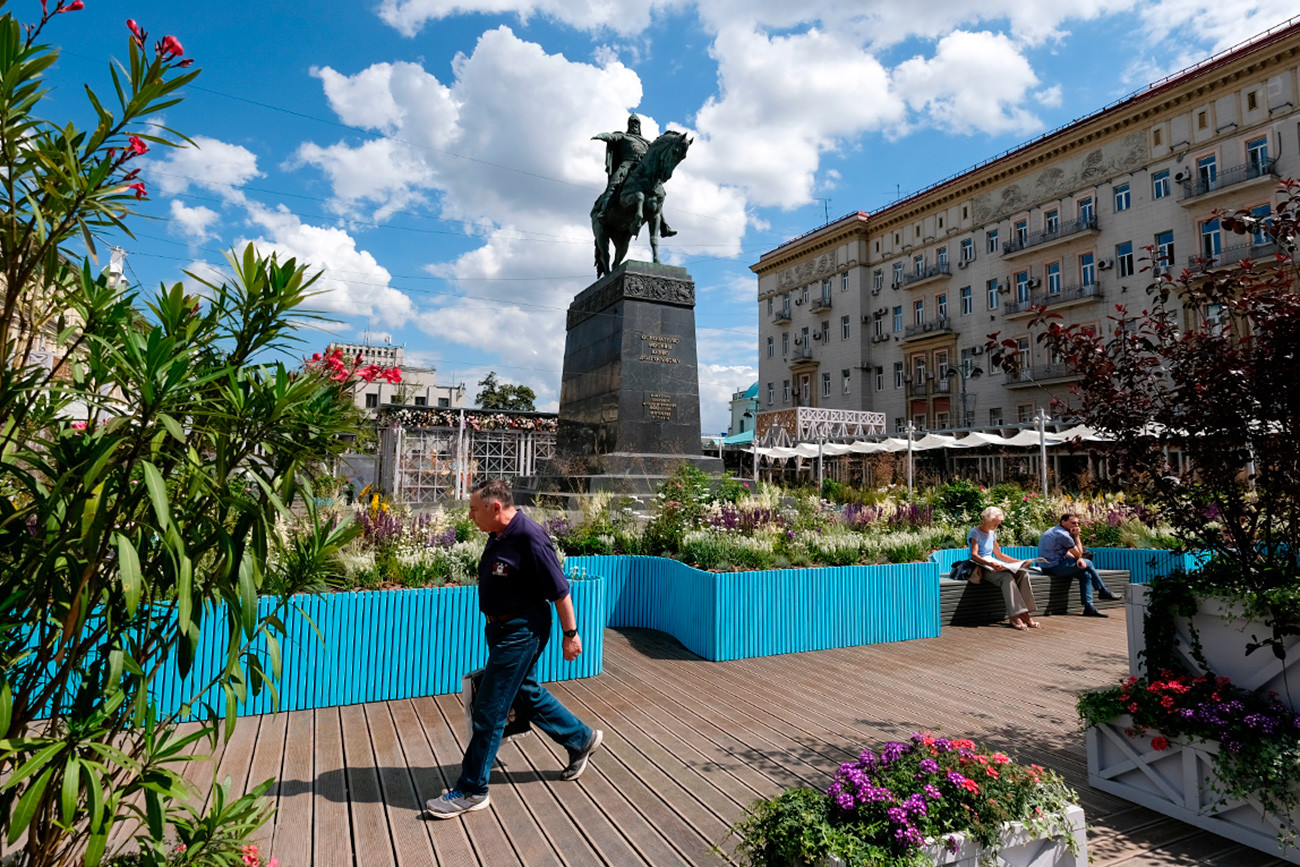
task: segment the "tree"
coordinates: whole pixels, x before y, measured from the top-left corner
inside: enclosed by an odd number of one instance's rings
[[[521,384],[498,383],[495,372],[491,371],[478,383],[482,388],[476,398],[476,402],[482,409],[506,411],[535,411],[535,392],[530,388]]]
[[[348,429],[338,384],[326,376],[294,372],[275,359],[291,348],[313,280],[299,263],[260,257],[251,246],[230,259],[231,279],[203,284],[198,298],[179,284],[145,295],[75,262],[68,246],[104,227],[126,228],[133,202],[147,192],[130,160],[154,146],[178,146],[185,138],[152,122],[194,77],[178,40],[168,35],[148,49],[146,33],[130,20],[129,64],[112,68],[113,101],[87,91],[97,122],[93,131],[40,118],[43,72],[58,55],[35,40],[54,16],[82,8],[81,0],[61,0],[35,25],[23,27],[10,13],[0,17],[0,254],[5,290],[0,332],[0,828],[9,844],[22,840],[21,865],[98,864],[108,855],[109,835],[141,845],[141,863],[236,863],[241,843],[270,813],[260,797],[270,781],[235,799],[220,789],[205,805],[179,773],[196,741],[230,735],[238,700],[276,685],[281,612],[292,594],[329,574],[331,556],[357,529],[312,521],[306,535],[286,544],[275,526],[300,500],[313,518],[309,471],[335,453]],[[189,673],[204,631],[220,633],[229,646],[215,684],[225,698],[217,707],[198,704],[212,683],[195,684],[189,707],[202,723],[186,734],[150,700],[150,684],[164,668]],[[259,611],[259,596],[278,596],[274,612]],[[164,841],[167,835],[185,847],[183,857]]]
[[[1272,622],[1274,637],[1266,642],[1280,655],[1282,635],[1300,633],[1300,603],[1295,599],[1300,580],[1300,452],[1293,433],[1300,428],[1300,300],[1295,240],[1300,232],[1300,182],[1286,180],[1281,187],[1282,201],[1274,215],[1263,219],[1244,211],[1219,214],[1224,230],[1252,236],[1253,249],[1274,251],[1262,260],[1226,265],[1209,258],[1175,277],[1166,272],[1147,288],[1148,302],[1140,309],[1116,304],[1100,334],[1082,324],[1064,325],[1044,307],[1030,325],[1042,329],[1037,339],[1082,377],[1062,413],[1114,437],[1115,474],[1156,504],[1188,548],[1211,553],[1210,562],[1197,577],[1203,589],[1244,598]],[[991,362],[1014,374],[1023,362],[1014,340],[998,341],[995,333],[989,343]],[[1191,472],[1181,479],[1171,472],[1169,450],[1178,449],[1191,461]]]

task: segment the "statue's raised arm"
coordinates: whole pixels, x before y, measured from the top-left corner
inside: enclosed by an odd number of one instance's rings
[[[658,239],[675,235],[662,218],[663,185],[686,154],[692,140],[677,132],[664,133],[651,144],[642,136],[639,117],[633,115],[629,118],[626,132],[597,133],[592,139],[606,142],[606,159],[607,187],[593,207],[591,215],[596,248],[596,271],[601,277],[622,262],[631,239],[637,236],[642,225],[651,224],[650,240],[654,262],[659,263]],[[615,255],[611,265],[608,246],[611,241],[615,246]]]

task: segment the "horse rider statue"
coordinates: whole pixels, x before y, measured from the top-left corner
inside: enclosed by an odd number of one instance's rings
[[[611,204],[617,201],[622,183],[632,169],[646,153],[650,142],[641,135],[641,121],[635,113],[628,118],[626,132],[597,133],[592,139],[606,142],[606,170],[608,179],[607,188],[597,201],[592,213],[593,220],[604,220]],[[677,234],[660,216],[660,236],[671,237]],[[641,226],[630,228],[634,236]]]

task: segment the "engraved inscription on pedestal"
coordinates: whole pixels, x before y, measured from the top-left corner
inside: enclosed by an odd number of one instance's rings
[[[673,419],[677,404],[670,395],[649,393],[643,403],[646,411],[645,418],[649,420],[660,421],[669,421]]]

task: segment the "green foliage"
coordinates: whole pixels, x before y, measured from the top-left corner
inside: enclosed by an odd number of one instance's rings
[[[479,407],[486,410],[515,411],[535,411],[535,393],[531,388],[520,384],[498,383],[494,370],[490,372],[478,384],[482,387],[476,398],[476,402]]]
[[[313,280],[297,262],[263,258],[251,246],[231,259],[229,280],[202,283],[201,298],[187,294],[182,283],[143,295],[73,263],[67,244],[92,240],[91,230],[125,226],[137,193],[144,191],[129,162],[149,146],[180,146],[184,137],[154,123],[195,75],[176,56],[128,42],[128,64],[112,70],[114,100],[105,102],[86,89],[97,123],[90,132],[41,118],[42,71],[57,58],[53,50],[35,43],[53,11],[28,32],[8,13],[0,19],[0,263],[7,301],[0,313],[0,637],[0,828],[8,844],[20,843],[25,865],[101,864],[121,822],[141,819],[142,863],[162,863],[152,844],[169,828],[195,839],[242,839],[267,816],[259,798],[213,798],[206,809],[189,806],[197,793],[178,771],[196,738],[230,734],[238,701],[276,686],[282,611],[291,593],[319,586],[354,529],[313,520],[291,545],[277,533],[277,519],[313,497],[305,483],[338,449],[347,427],[335,385],[321,378],[296,374],[274,359],[296,352],[294,331],[314,319],[297,311],[311,297]],[[149,702],[150,683],[164,667],[188,674],[203,632],[222,634],[231,648],[213,682],[192,683],[191,704],[215,684],[224,698],[217,707],[190,707],[204,718],[197,731],[184,735]],[[275,613],[259,615],[258,597],[273,592],[281,597]],[[37,364],[33,353],[41,343],[54,355],[51,365]]]
[[[934,502],[945,518],[960,523],[974,523],[978,521],[978,517],[985,504],[983,492],[971,482],[963,478],[955,477],[944,484],[934,493]]]
[[[662,553],[672,556],[678,552],[685,534],[701,527],[708,503],[712,500],[711,483],[708,475],[689,462],[683,462],[660,487],[655,498],[655,513],[644,530],[645,547],[649,553]]]

